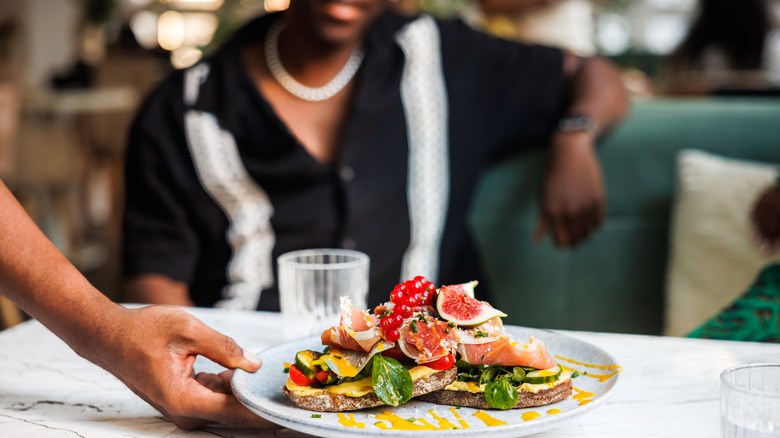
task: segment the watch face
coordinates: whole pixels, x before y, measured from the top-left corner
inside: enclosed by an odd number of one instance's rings
[[[594,125],[593,121],[589,116],[585,115],[576,115],[574,116],[566,117],[560,120],[558,126],[559,131],[566,132],[576,132],[587,131],[593,129]]]

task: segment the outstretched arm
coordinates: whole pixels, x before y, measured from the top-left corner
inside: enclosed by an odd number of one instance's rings
[[[242,349],[231,339],[213,330],[186,312],[177,308],[155,306],[138,309],[127,309],[112,302],[93,287],[38,229],[4,184],[0,182],[0,291],[62,339],[78,354],[110,372],[181,428],[196,428],[211,423],[263,427],[271,424],[249,412],[231,395],[209,390],[201,382],[213,388],[207,375],[194,376],[192,367],[197,355],[203,355],[228,368],[239,368],[252,372],[261,366],[260,359]]]
[[[568,105],[565,116],[587,116],[593,123],[589,128],[571,132],[556,131],[552,134],[548,168],[543,185],[539,221],[534,235],[539,239],[549,232],[559,247],[570,247],[579,244],[592,234],[603,222],[606,206],[606,198],[601,170],[595,151],[595,142],[598,136],[619,122],[628,111],[628,95],[624,89],[618,71],[607,62],[599,58],[584,58],[566,53],[564,57],[564,74],[569,92]]]

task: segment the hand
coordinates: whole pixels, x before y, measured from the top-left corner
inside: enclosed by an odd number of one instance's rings
[[[761,247],[763,252],[767,255],[771,255],[780,252],[780,185],[774,185],[761,194],[751,212],[751,219],[753,223],[753,228],[754,238]]]
[[[590,236],[603,222],[606,207],[605,192],[600,166],[594,151],[594,140],[592,134],[585,132],[579,133],[555,133],[552,139],[550,159],[543,185],[540,203],[540,217],[534,232],[534,238],[539,241],[548,231],[552,236],[557,246],[566,248],[578,245]]]
[[[278,427],[273,424],[253,414],[237,401],[230,391],[229,380],[232,369],[217,375],[204,373],[194,374],[193,365],[197,355],[202,355],[227,368],[240,368],[252,373],[261,367],[261,362],[256,356],[243,350],[231,339],[215,331],[181,309],[161,306],[151,306],[139,309],[120,309],[117,317],[107,330],[105,342],[98,348],[90,348],[98,357],[88,358],[114,374],[136,394],[158,410],[175,424],[184,429],[194,429],[213,423],[244,427]]]

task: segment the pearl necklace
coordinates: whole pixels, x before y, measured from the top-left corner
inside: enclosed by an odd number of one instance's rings
[[[281,86],[290,93],[299,98],[308,101],[323,101],[332,97],[342,90],[352,79],[360,67],[364,54],[361,49],[356,50],[351,56],[340,72],[326,85],[316,88],[308,87],[295,80],[285,69],[280,60],[278,50],[278,40],[283,27],[281,20],[276,20],[269,29],[265,41],[265,57],[267,65],[272,75]]]

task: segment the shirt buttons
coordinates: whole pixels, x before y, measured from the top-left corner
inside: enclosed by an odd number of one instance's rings
[[[343,166],[340,171],[340,175],[341,179],[345,182],[349,182],[353,180],[355,175],[355,172],[353,168],[349,166]]]
[[[345,249],[354,249],[357,247],[356,242],[354,239],[347,237],[342,240],[342,247]]]

